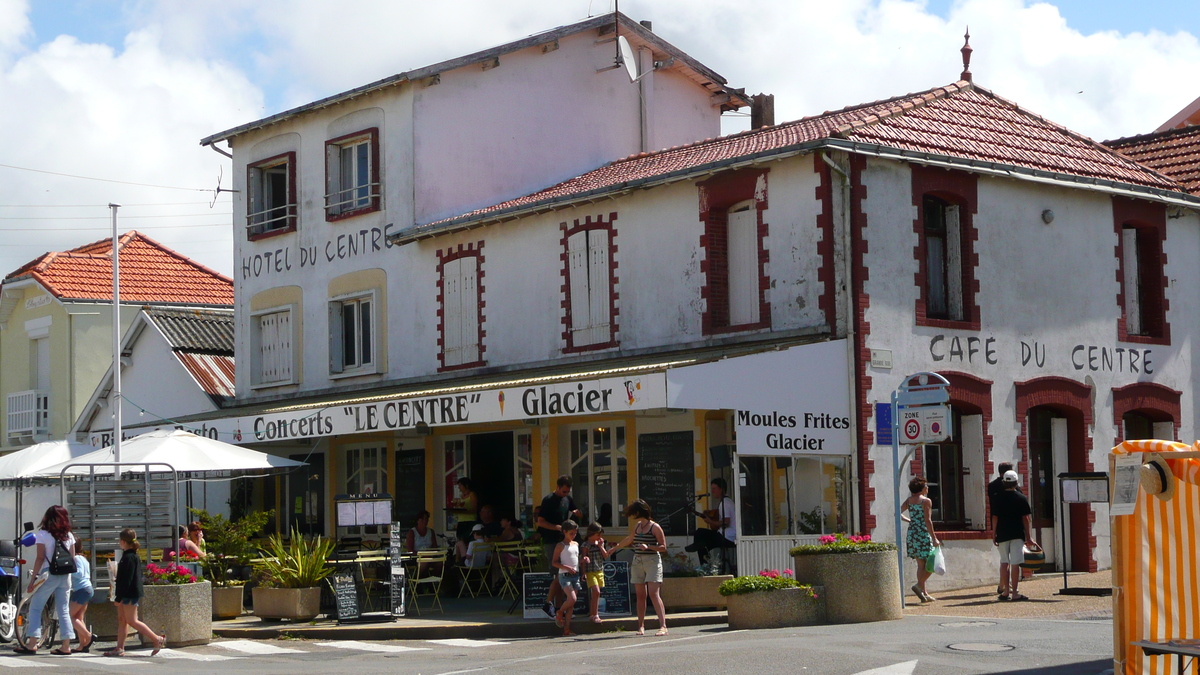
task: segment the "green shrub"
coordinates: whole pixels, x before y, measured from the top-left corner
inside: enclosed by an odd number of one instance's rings
[[[327,561],[336,546],[335,541],[321,537],[306,539],[295,528],[286,543],[278,533],[271,536],[262,552],[264,558],[254,561],[256,577],[263,587],[296,589],[316,587],[335,570]]]
[[[791,578],[782,576],[777,577],[757,576],[740,576],[722,583],[719,588],[719,593],[723,596],[770,591],[792,588],[807,589],[809,597],[816,597],[811,586],[803,585]]]
[[[840,542],[832,544],[802,545],[791,549],[790,554],[796,556],[830,554],[844,554],[895,551],[897,547],[892,543],[873,542],[861,543]]]
[[[252,559],[258,556],[259,550],[250,540],[259,534],[274,511],[253,512],[235,520],[228,520],[221,515],[213,515],[202,509],[190,509],[200,522],[204,532],[206,557],[199,562],[206,578],[218,587],[233,586],[244,584],[244,580],[238,579],[235,570],[249,564]]]

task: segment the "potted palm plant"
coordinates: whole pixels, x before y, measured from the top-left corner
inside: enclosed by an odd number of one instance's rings
[[[258,554],[258,549],[251,541],[263,528],[272,515],[273,511],[253,512],[235,520],[228,520],[222,515],[213,515],[202,509],[191,509],[203,527],[205,537],[206,557],[199,562],[205,577],[212,583],[212,619],[226,619],[239,617],[243,611],[244,587],[246,580],[241,572]]]
[[[262,550],[262,558],[253,561],[255,577],[259,584],[253,590],[254,615],[266,619],[289,619],[295,621],[308,621],[320,614],[321,583],[334,571],[327,561],[334,549],[336,543],[320,536],[306,540],[295,528],[286,542],[278,533],[271,536]]]
[[[899,592],[899,574],[894,545],[890,543],[872,542],[869,535],[853,535],[835,534],[822,536],[818,544],[797,546],[790,551],[794,559],[796,579],[802,583],[822,586],[825,590],[828,619],[830,623],[853,623],[899,619],[904,615]]]
[[[821,589],[795,581],[791,570],[762,570],[757,575],[736,577],[721,583],[719,593],[727,599],[728,622],[731,629],[759,629],[822,624],[826,622],[825,604]]]

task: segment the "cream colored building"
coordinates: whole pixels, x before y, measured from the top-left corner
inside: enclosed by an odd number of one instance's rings
[[[112,361],[111,304],[111,242],[101,241],[64,252],[49,252],[6,276],[0,286],[0,398],[4,403],[4,414],[0,416],[0,443],[4,449],[13,449],[41,441],[65,438]],[[127,329],[142,306],[227,307],[233,303],[232,280],[204,267],[138,233],[131,232],[121,236],[122,303],[121,330]]]

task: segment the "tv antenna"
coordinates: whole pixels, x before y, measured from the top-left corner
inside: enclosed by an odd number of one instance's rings
[[[613,66],[600,70],[609,70],[624,67],[631,83],[637,83],[645,74],[638,74],[638,62],[633,50],[627,39],[619,33],[619,0],[614,0],[614,14],[615,57]]]
[[[221,184],[223,176],[223,165],[219,170],[216,189],[213,192],[213,196],[210,202],[210,209],[214,207],[216,201],[222,192],[233,193],[238,193],[238,190],[222,188]]]

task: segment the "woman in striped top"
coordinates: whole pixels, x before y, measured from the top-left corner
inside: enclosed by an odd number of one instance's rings
[[[624,515],[633,521],[630,534],[609,551],[609,555],[621,548],[630,547],[634,554],[630,572],[631,581],[636,587],[638,610],[638,626],[637,635],[644,635],[644,625],[647,595],[652,601],[660,622],[660,628],[655,635],[664,636],[668,634],[663,603],[659,591],[663,578],[662,554],[666,552],[665,535],[660,525],[652,520],[650,507],[644,500],[638,499],[626,508]]]

